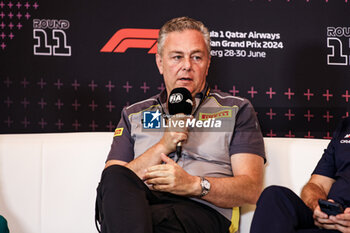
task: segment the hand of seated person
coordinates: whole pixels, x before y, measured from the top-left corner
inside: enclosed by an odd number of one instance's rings
[[[350,208],[346,208],[343,214],[339,214],[335,216],[331,216],[328,218],[333,221],[335,225],[335,229],[339,230],[341,232],[346,233],[350,232]]]
[[[314,211],[314,213],[313,217],[315,221],[315,225],[321,228],[332,230],[338,230],[341,232],[346,233],[350,233],[350,208],[346,208],[343,214],[339,214],[335,216],[329,216],[323,212],[321,210],[319,206],[317,206]],[[333,202],[335,202],[331,199],[328,200]]]
[[[334,223],[333,221],[329,219],[329,217],[326,213],[322,212],[319,205],[318,204],[314,210],[313,214],[314,222],[315,225],[321,228],[328,229],[334,229],[332,228],[328,228],[331,227]]]
[[[178,114],[174,116],[167,120],[167,126],[165,129],[163,136],[160,141],[159,143],[161,144],[165,147],[167,152],[171,152],[175,151],[177,143],[180,142],[186,142],[188,135],[188,131],[187,127],[181,127],[183,123],[185,125],[187,119],[191,119],[192,118],[181,114]],[[179,122],[181,122],[182,121],[181,125]]]
[[[189,174],[181,167],[166,155],[162,153],[161,158],[164,164],[157,165],[147,168],[144,178],[147,184],[152,185],[151,189],[159,191],[172,193],[177,195],[186,196],[199,196],[200,192],[200,178],[196,176],[192,176]]]

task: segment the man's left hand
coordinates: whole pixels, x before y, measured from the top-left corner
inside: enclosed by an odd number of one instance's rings
[[[343,214],[339,214],[335,216],[331,216],[328,218],[334,222],[334,229],[338,230],[341,232],[346,233],[350,233],[350,208],[346,208]]]
[[[147,168],[144,178],[147,184],[152,185],[151,189],[159,191],[172,193],[177,195],[186,196],[197,196],[201,193],[200,184],[200,178],[189,174],[181,167],[175,162],[166,155],[162,153],[161,158],[164,164],[157,165]]]

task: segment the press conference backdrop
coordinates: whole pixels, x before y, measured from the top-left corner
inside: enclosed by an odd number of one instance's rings
[[[350,81],[350,0],[230,0],[214,1],[210,0],[192,1],[179,0],[175,1],[154,0],[150,1],[78,1],[0,0],[0,133],[29,133],[99,131],[114,131],[119,120],[122,108],[153,95],[165,88],[155,63],[156,41],[158,31],[162,24],[173,17],[187,16],[203,21],[210,31],[212,51],[212,59],[208,80],[212,88],[250,99],[256,109],[264,136],[323,138],[330,138],[337,122],[349,115]]]

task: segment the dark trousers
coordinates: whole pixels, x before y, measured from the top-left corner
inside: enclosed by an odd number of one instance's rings
[[[250,231],[252,233],[296,233],[337,233],[340,231],[321,229],[314,225],[313,213],[295,193],[287,188],[278,186],[270,186],[263,191],[257,203],[257,207],[254,214]]]
[[[152,191],[144,184],[134,172],[125,167],[117,165],[114,165],[107,168],[103,171],[100,183],[97,189],[97,208],[96,213],[100,223],[102,233],[166,233],[170,232],[205,233],[227,233],[231,222],[215,210],[205,205],[189,199],[189,198],[179,196],[168,193]]]

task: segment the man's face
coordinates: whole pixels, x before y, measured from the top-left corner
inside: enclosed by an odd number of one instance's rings
[[[172,32],[168,34],[164,42],[162,55],[156,53],[156,60],[159,71],[163,76],[168,96],[174,88],[183,87],[187,88],[191,93],[193,97],[205,87],[206,77],[207,76],[210,63],[210,59],[203,36],[199,31],[193,30],[186,30],[181,32]]]

